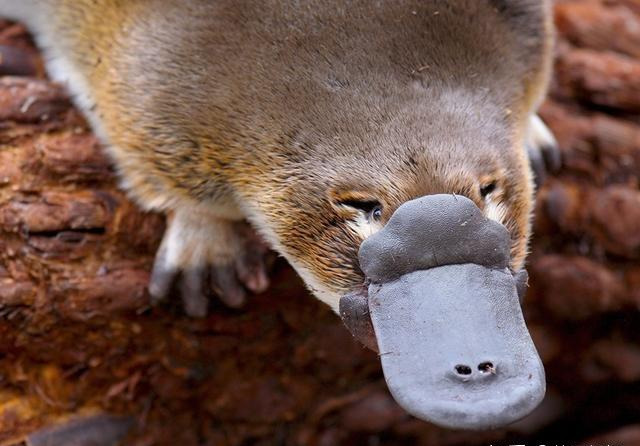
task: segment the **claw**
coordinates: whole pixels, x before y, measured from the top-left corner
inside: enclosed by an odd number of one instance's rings
[[[562,163],[561,154],[557,142],[549,129],[537,115],[533,115],[530,119],[528,137],[526,142],[526,146],[530,161],[531,167],[534,173],[534,178],[537,189],[545,182],[548,172],[555,172],[559,170]]]

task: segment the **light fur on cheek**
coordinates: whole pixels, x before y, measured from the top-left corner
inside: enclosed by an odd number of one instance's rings
[[[490,195],[486,199],[486,203],[484,213],[486,217],[499,223],[504,225],[506,222],[506,218],[508,214],[508,209],[502,202],[495,199]]]
[[[375,221],[371,221],[362,215],[359,215],[354,219],[347,221],[347,226],[359,237],[363,240],[374,234],[380,230],[384,226],[379,222]]]

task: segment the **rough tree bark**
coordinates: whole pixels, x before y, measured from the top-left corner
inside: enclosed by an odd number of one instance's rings
[[[444,431],[403,414],[387,393],[375,355],[357,345],[334,315],[308,295],[293,272],[283,262],[277,263],[271,290],[253,299],[245,312],[233,312],[220,308],[204,320],[189,320],[176,308],[149,309],[145,288],[152,259],[164,227],[161,216],[141,213],[118,189],[111,166],[81,116],[70,104],[62,88],[45,79],[40,61],[23,28],[7,22],[0,23],[0,71],[17,75],[0,79],[0,445],[45,445],[43,438],[56,438],[59,443],[85,445],[79,438],[95,435],[105,441],[128,431],[123,445],[483,445],[516,441],[526,444],[556,440],[633,444],[640,442],[640,342],[638,336],[640,296],[640,4],[635,0],[569,0],[556,3],[556,21],[560,29],[554,83],[541,114],[558,136],[565,166],[540,190],[530,262],[531,287],[525,307],[526,316],[547,369],[549,396],[537,414],[509,429],[480,433]]]

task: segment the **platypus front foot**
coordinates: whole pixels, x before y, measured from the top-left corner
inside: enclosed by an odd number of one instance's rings
[[[245,304],[248,292],[259,293],[265,291],[269,284],[265,257],[269,251],[266,245],[246,222],[217,218],[206,213],[190,210],[176,212],[169,217],[168,226],[156,256],[149,285],[152,304],[157,304],[174,293],[180,295],[186,315],[194,317],[203,317],[207,315],[210,296],[215,294],[227,307],[240,308]]]
[[[533,170],[536,187],[539,188],[546,178],[548,172],[556,172],[561,166],[561,154],[556,140],[552,133],[537,114],[533,114],[529,120],[529,126],[526,140],[525,142],[532,170]]]

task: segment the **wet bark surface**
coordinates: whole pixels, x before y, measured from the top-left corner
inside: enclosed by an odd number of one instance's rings
[[[0,445],[41,445],[54,438],[69,444],[114,444],[128,431],[121,444],[137,446],[158,445],[431,445],[542,444],[554,441],[632,445],[640,443],[640,101],[640,4],[634,0],[567,0],[555,5],[559,36],[553,86],[540,114],[558,137],[563,157],[563,169],[550,177],[539,195],[529,267],[530,285],[524,312],[547,370],[548,398],[534,415],[507,429],[478,433],[447,431],[409,417],[393,402],[386,389],[376,355],[358,346],[336,316],[310,296],[286,263],[276,263],[272,287],[240,313],[219,307],[205,320],[188,319],[178,305],[149,309],[146,288],[153,256],[165,226],[162,216],[142,213],[118,188],[114,170],[78,111],[73,108],[63,88],[46,80],[38,54],[21,25],[0,22],[0,72],[0,109]]]

